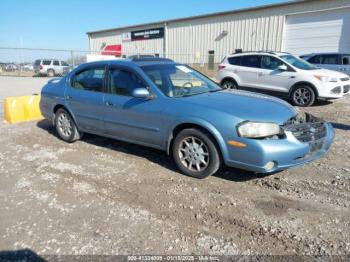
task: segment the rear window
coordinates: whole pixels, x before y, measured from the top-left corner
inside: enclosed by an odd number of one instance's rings
[[[260,63],[261,57],[257,55],[246,55],[241,57],[241,66],[256,68],[260,68],[261,62]]]
[[[43,60],[43,65],[51,65],[51,60]]]
[[[40,65],[41,61],[42,60],[35,60],[34,65],[37,65],[35,66]]]
[[[241,57],[229,57],[228,60],[229,64],[234,65],[239,65],[237,66],[241,65]]]
[[[61,65],[64,66],[69,66],[66,62],[62,61],[61,60]]]

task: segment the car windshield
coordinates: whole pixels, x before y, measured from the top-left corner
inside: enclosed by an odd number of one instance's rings
[[[142,66],[143,70],[158,88],[166,95],[170,97],[182,97],[195,95],[210,92],[219,91],[223,89],[216,84],[216,83],[188,66],[176,64],[164,64],[162,65],[154,65]]]
[[[317,67],[299,58],[292,55],[283,55],[278,57],[282,58],[281,59],[287,62],[295,67],[299,69],[306,70],[313,70],[318,69]]]

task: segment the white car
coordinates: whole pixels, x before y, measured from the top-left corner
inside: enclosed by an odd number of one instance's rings
[[[217,77],[222,87],[227,88],[235,88],[246,89],[258,92],[267,93],[286,96],[291,99],[294,105],[301,106],[310,106],[318,99],[335,99],[343,97],[343,95],[349,93],[350,85],[350,80],[348,75],[338,72],[325,69],[321,69],[299,58],[288,53],[274,52],[241,52],[226,56],[219,66]]]

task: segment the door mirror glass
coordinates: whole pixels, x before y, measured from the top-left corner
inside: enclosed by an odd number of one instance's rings
[[[287,66],[285,65],[280,65],[279,67],[278,65],[278,70],[283,71],[287,71]]]
[[[149,93],[148,89],[144,88],[137,88],[132,91],[132,96],[136,98],[145,99],[150,98],[151,96],[150,91]]]

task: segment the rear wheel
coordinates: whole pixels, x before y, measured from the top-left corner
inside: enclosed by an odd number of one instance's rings
[[[198,129],[184,129],[177,135],[174,141],[172,154],[175,162],[178,168],[185,174],[193,177],[202,179],[214,174],[218,171],[221,165],[221,159],[219,153],[219,151],[210,135]]]
[[[235,80],[227,79],[229,80],[224,80],[221,85],[222,88],[227,89],[238,89],[238,85]]]
[[[50,69],[46,71],[48,72],[47,73],[48,77],[54,77],[55,75],[55,74],[54,70]]]
[[[61,108],[57,110],[55,117],[55,124],[56,130],[60,138],[67,142],[73,142],[81,138],[82,134],[78,130],[75,124],[75,123],[70,115],[65,109]]]
[[[311,106],[314,102],[316,97],[314,90],[310,87],[306,85],[300,85],[295,88],[291,94],[291,98],[294,105],[298,106],[303,107]]]

